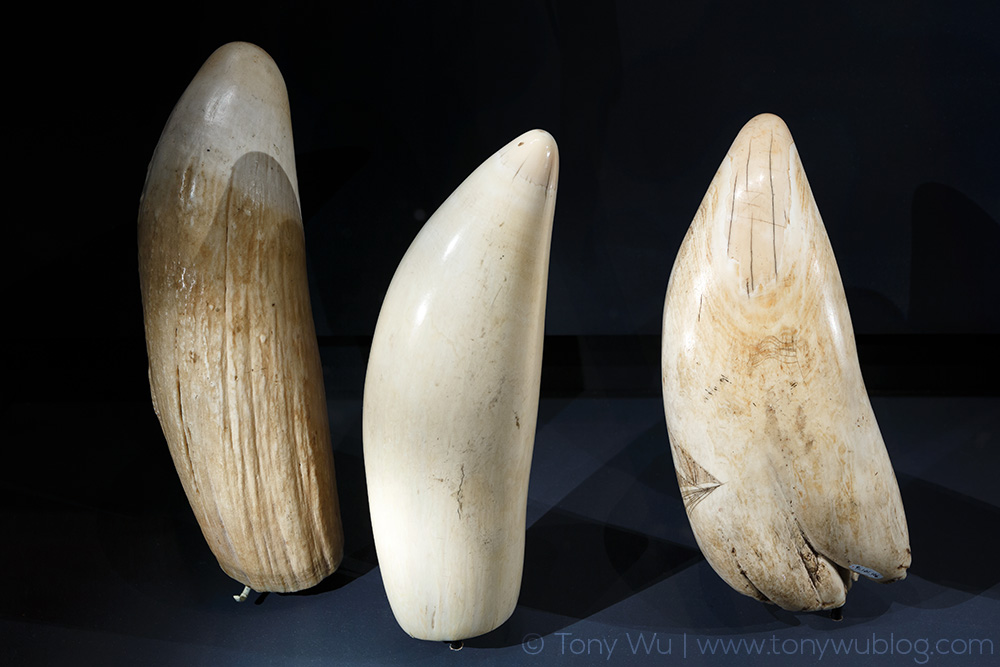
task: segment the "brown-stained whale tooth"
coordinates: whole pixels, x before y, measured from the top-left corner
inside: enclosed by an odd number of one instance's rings
[[[695,537],[706,559],[725,581],[744,594],[796,611],[841,607],[856,572],[884,583],[904,578],[910,561],[907,527],[898,485],[861,376],[848,306],[833,252],[790,131],[779,117],[765,113],[752,119],[740,132],[713,179],[676,256],[665,299],[662,338],[662,380],[664,408],[678,482]]]
[[[217,49],[200,69],[171,113],[149,165],[138,218],[139,269],[153,403],[185,492],[210,548],[227,574],[254,590],[286,592],[310,588],[336,569],[342,557],[342,534],[320,360],[307,289],[305,251],[287,93],[278,67],[262,49],[247,43],[232,43]]]

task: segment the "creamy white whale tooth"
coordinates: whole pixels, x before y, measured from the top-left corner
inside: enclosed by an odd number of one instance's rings
[[[522,135],[493,155],[466,179],[424,225],[400,263],[386,295],[376,327],[366,377],[363,416],[364,451],[373,530],[383,582],[396,620],[410,636],[430,640],[459,640],[483,634],[501,625],[515,609],[522,573],[528,479],[538,407],[549,249],[556,194],[558,158],[554,139],[538,129]]]
[[[834,255],[795,146],[784,122],[766,113],[751,120],[739,134],[717,172],[688,231],[673,266],[665,300],[662,347],[662,376],[665,413],[679,485],[698,544],[710,564],[731,586],[744,593],[793,611],[841,607],[854,576],[850,569],[885,582],[904,578],[910,562],[907,528],[898,486],[862,380],[846,299]]]
[[[342,537],[321,368],[307,290],[304,239],[298,198],[289,108],[284,83],[277,67],[264,51],[245,42],[223,45],[203,65],[172,111],[150,163],[139,211],[138,228],[140,276],[153,402],[184,489],[204,535],[225,573],[259,591],[295,591],[315,585],[338,566],[342,552]]]

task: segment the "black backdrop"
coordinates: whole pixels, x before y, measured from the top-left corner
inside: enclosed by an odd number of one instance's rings
[[[559,142],[561,165],[548,294],[545,388],[580,392],[599,372],[583,368],[607,348],[633,345],[624,374],[604,376],[604,388],[658,392],[657,342],[664,291],[677,247],[722,157],[743,123],[765,110],[782,116],[793,133],[838,258],[869,380],[886,357],[900,369],[883,387],[889,392],[928,391],[925,368],[961,367],[945,387],[996,395],[993,353],[1000,328],[1000,167],[1000,11],[993,1],[944,3],[927,0],[825,3],[511,1],[480,6],[472,3],[185,3],[124,8],[27,9],[10,17],[6,72],[8,160],[5,262],[7,304],[4,406],[12,462],[0,472],[6,515],[16,529],[40,503],[153,513],[186,508],[148,400],[134,225],[146,167],[169,111],[201,64],[221,43],[251,40],[269,52],[285,76],[291,102],[314,310],[325,358],[346,359],[344,372],[327,389],[332,396],[360,398],[366,344],[393,271],[421,224],[469,172],[514,136],[535,126],[549,130]],[[59,563],[58,553],[3,548],[5,570],[36,572]],[[550,359],[575,367],[563,380]]]
[[[13,164],[28,164],[13,198],[25,205],[12,218],[17,337],[140,337],[134,232],[137,204],[149,158],[169,111],[202,62],[222,43],[238,39],[258,43],[275,59],[288,83],[319,335],[370,335],[393,269],[423,221],[474,167],[516,135],[535,126],[551,131],[560,145],[561,166],[547,317],[547,334],[658,334],[665,287],[675,252],[711,177],[742,124],[764,110],[783,116],[796,140],[839,261],[858,333],[1000,333],[1000,286],[992,259],[1000,255],[1000,170],[997,166],[1000,81],[999,13],[993,2],[697,3],[551,2],[458,3],[283,3],[230,7],[175,5],[123,16],[116,11],[57,16],[10,65],[13,118],[11,136],[28,142]]]

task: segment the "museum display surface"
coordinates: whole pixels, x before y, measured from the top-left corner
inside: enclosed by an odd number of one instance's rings
[[[549,2],[415,4],[168,8],[126,30],[99,11],[37,13],[45,48],[10,63],[17,200],[34,204],[34,214],[10,216],[5,414],[9,459],[0,488],[7,590],[0,607],[0,654],[6,664],[301,665],[461,662],[471,664],[858,664],[992,664],[1000,647],[1000,577],[994,560],[1000,523],[1000,363],[1000,303],[997,133],[1000,7],[894,4]],[[507,358],[540,365],[537,399],[527,481],[484,459],[481,481],[515,479],[508,549],[521,564],[496,575],[491,604],[463,598],[457,616],[477,627],[419,641],[397,616],[391,561],[379,532],[387,525],[410,579],[459,581],[456,553],[425,548],[418,500],[380,502],[366,429],[403,405],[368,403],[366,380],[380,363],[448,377],[480,369],[407,349],[394,361],[376,329],[402,257],[475,166],[530,128],[545,128],[558,152],[558,186],[544,288],[544,321],[516,331],[525,340]],[[663,394],[664,298],[675,257],[697,275],[685,235],[740,128],[760,114],[776,114],[792,132],[778,152],[735,146],[729,183],[748,188],[747,156],[778,211],[774,158],[804,169],[792,201],[816,203],[833,255],[817,252],[807,270],[826,316],[749,332],[739,365]],[[778,285],[802,285],[781,270],[799,256],[792,228],[733,188],[727,205],[747,245],[730,278],[743,292],[705,305],[706,283],[673,281],[667,316],[719,323],[743,321],[745,301],[766,301]],[[754,514],[744,526],[789,528],[784,535],[739,535],[737,566],[763,594],[773,573],[745,567],[754,550],[810,574],[811,552],[832,583],[855,580],[840,607],[837,589],[816,605],[766,590],[796,612],[734,591],[701,535],[705,510]],[[667,422],[664,399],[687,397],[693,421],[748,443],[743,427],[702,413],[734,400],[721,376],[761,388],[770,399],[748,412],[778,444],[790,428],[838,457],[749,454],[723,467]],[[292,423],[319,434],[303,455],[268,460],[257,446],[253,474],[216,476],[207,460],[176,466],[177,433],[223,433],[252,416],[256,430]],[[172,131],[193,77],[220,46],[235,43],[259,71],[203,109],[255,109],[276,121]],[[219,525],[262,528],[269,542],[247,540],[251,557],[301,553],[308,564],[275,586],[250,580],[211,546]],[[445,474],[435,506],[464,519],[472,493],[469,458]],[[474,252],[426,313],[461,312],[478,284]],[[214,173],[219,199],[186,198],[189,170]],[[231,366],[208,363],[210,332],[234,343]],[[704,362],[705,347],[668,347],[676,367]],[[222,491],[246,510],[229,517],[204,503]],[[385,447],[401,478],[427,464]],[[838,491],[829,499],[798,498],[799,480]],[[202,261],[230,243],[242,245],[223,269]],[[286,535],[323,534],[322,543],[283,550]],[[200,400],[214,391],[232,398],[217,414]],[[246,315],[247,329],[207,308],[229,300],[225,313]],[[155,227],[171,218],[192,223],[172,237]],[[272,408],[280,404],[310,406],[302,421]],[[461,430],[459,400],[453,418],[438,417],[435,428]],[[213,241],[194,255],[197,219]],[[247,274],[222,296],[214,291],[231,272]],[[527,415],[519,410],[500,426],[525,431]],[[407,526],[379,524],[395,504]],[[208,145],[159,143],[200,133]],[[674,467],[678,443],[697,465]],[[206,292],[181,299],[197,273]],[[795,487],[792,502],[782,507],[772,493]],[[259,502],[280,488],[293,503]],[[281,320],[254,319],[273,304]],[[820,376],[839,380],[810,395]],[[869,466],[839,447],[866,452]],[[195,216],[167,213],[172,201]],[[824,412],[822,397],[846,407]]]

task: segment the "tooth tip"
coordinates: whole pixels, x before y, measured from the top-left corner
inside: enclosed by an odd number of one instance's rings
[[[768,137],[779,141],[779,145],[774,148],[785,149],[794,142],[787,126],[781,117],[771,113],[763,113],[754,117],[744,125],[734,143],[734,147],[754,140],[759,137]]]
[[[769,112],[765,112],[757,115],[750,120],[749,123],[776,124],[784,125],[784,122],[780,116]]]
[[[553,187],[558,169],[558,149],[555,139],[546,130],[534,129],[519,136],[500,151],[500,160],[506,167],[513,170],[515,175],[535,184]]]
[[[231,42],[221,46],[214,51],[206,62],[227,68],[237,67],[244,68],[255,66],[278,69],[272,58],[264,49],[249,42]]]
[[[787,126],[783,119],[777,115],[770,113],[761,113],[754,117],[746,123],[746,127],[754,127],[770,129],[782,129],[787,132]]]
[[[265,100],[271,104],[287,105],[287,95],[283,79],[277,65],[267,52],[255,45],[247,42],[230,42],[216,49],[205,62],[194,79],[209,87],[212,96],[223,96],[218,87],[242,91],[251,99]]]
[[[555,147],[555,141],[551,134],[542,129],[536,128],[526,132],[516,139],[517,142],[525,141],[526,142],[538,142],[540,141]]]
[[[258,55],[262,54],[266,55],[266,51],[260,47],[252,43],[243,41],[234,41],[224,44],[217,48],[215,53],[239,55]]]

